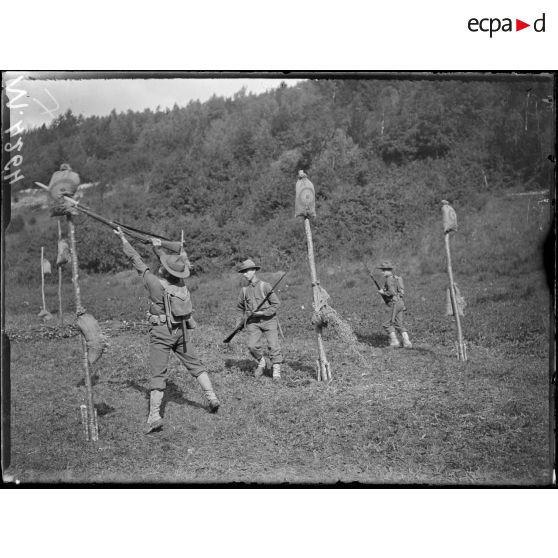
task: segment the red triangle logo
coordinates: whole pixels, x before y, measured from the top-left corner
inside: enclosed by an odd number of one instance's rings
[[[519,31],[526,28],[530,26],[531,25],[522,21],[523,20],[516,19],[516,31]]]

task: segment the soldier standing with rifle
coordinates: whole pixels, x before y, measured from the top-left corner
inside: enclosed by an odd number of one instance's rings
[[[382,325],[390,337],[390,347],[399,347],[400,343],[398,339],[396,331],[400,332],[403,342],[404,348],[412,348],[408,333],[403,323],[403,312],[407,310],[403,299],[404,293],[404,287],[402,278],[393,273],[394,268],[390,261],[384,261],[378,267],[383,273],[385,280],[384,286],[378,291],[386,303],[389,309],[389,319]]]
[[[186,322],[190,324],[190,328],[195,327],[191,315],[192,309],[189,293],[182,280],[190,275],[188,258],[185,252],[168,255],[163,252],[160,239],[152,238],[153,250],[160,260],[161,265],[156,274],[151,271],[125,237],[119,226],[114,232],[121,238],[124,252],[130,259],[134,267],[142,278],[150,303],[148,313],[150,343],[149,352],[150,364],[153,375],[150,382],[150,402],[146,433],[158,430],[163,426],[163,420],[160,414],[161,406],[167,382],[167,372],[170,353],[174,352],[181,362],[200,385],[209,403],[209,410],[213,413],[218,410],[220,403],[214,392],[211,381],[200,359],[186,346],[184,333],[182,327],[184,316],[188,316]]]
[[[248,348],[251,355],[258,363],[254,373],[255,378],[261,377],[266,369],[266,359],[263,354],[262,337],[266,339],[272,364],[272,376],[275,381],[281,379],[280,370],[283,359],[279,342],[279,325],[276,314],[280,301],[269,283],[263,281],[256,277],[256,271],[260,269],[251,259],[246,259],[240,266],[238,270],[248,282],[248,286],[242,287],[238,300],[237,307],[238,320],[235,329],[244,323],[248,334]]]

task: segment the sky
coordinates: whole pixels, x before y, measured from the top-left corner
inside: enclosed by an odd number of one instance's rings
[[[158,107],[162,109],[171,108],[175,103],[179,106],[185,106],[192,100],[205,101],[213,95],[231,97],[245,86],[247,93],[258,94],[278,87],[283,80],[289,85],[294,85],[300,79],[248,77],[225,78],[221,77],[208,78],[132,79],[47,79],[53,75],[29,72],[10,72],[6,77],[7,92],[12,104],[11,113],[11,124],[21,120],[26,130],[48,123],[69,109],[76,115],[81,114],[85,116],[109,114],[113,109],[117,112],[142,111],[147,108],[154,110]]]

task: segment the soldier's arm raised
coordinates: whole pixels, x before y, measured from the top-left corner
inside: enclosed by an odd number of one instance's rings
[[[164,252],[162,248],[162,243],[161,239],[153,237],[149,240],[151,240],[153,251],[159,258],[164,254]]]
[[[138,274],[143,276],[149,268],[143,261],[141,257],[135,249],[131,245],[126,238],[120,227],[113,231],[118,236],[121,238],[122,242],[123,250],[126,256],[130,259],[133,266],[136,270]]]

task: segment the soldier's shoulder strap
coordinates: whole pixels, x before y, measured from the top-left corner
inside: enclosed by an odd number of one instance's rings
[[[264,298],[268,295],[271,290],[271,286],[270,284],[263,281],[260,281],[260,287],[262,298]]]
[[[251,308],[248,298],[247,293],[248,286],[243,286],[242,289],[242,293],[245,309],[246,310],[250,310]]]
[[[180,285],[171,285],[168,281],[164,279],[159,277],[159,280],[164,290],[166,295],[170,296],[174,296],[184,300],[186,300],[190,296],[189,290],[186,285],[178,286]]]

